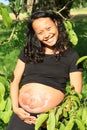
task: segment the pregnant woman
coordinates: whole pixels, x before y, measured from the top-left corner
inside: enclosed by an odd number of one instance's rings
[[[39,11],[32,13],[28,20],[27,41],[26,39],[27,42],[20,55],[19,56],[16,67],[15,68],[13,78],[11,82],[10,89],[10,93],[12,102],[13,112],[14,112],[12,117],[8,125],[7,130],[34,130],[35,124],[37,117],[38,114],[49,110],[50,109],[54,108],[60,104],[63,100],[66,92],[66,85],[67,81],[70,81],[70,86],[74,86],[75,90],[77,93],[81,93],[82,85],[82,74],[81,69],[80,67],[76,65],[76,63],[79,57],[76,51],[71,48],[71,44],[68,38],[65,27],[64,26],[62,18],[53,12],[48,10],[46,11]],[[40,130],[42,130],[45,128],[40,128]]]

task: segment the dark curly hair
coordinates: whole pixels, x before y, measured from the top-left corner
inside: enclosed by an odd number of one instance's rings
[[[59,31],[58,39],[55,45],[54,46],[54,50],[59,51],[59,55],[60,55],[64,52],[65,48],[66,47],[64,46],[69,47],[71,44],[69,40],[68,35],[66,32],[66,30],[63,23],[63,18],[62,20],[61,16],[57,15],[57,14],[50,10],[44,11],[38,10],[40,11],[37,11],[31,14],[30,18],[29,16],[27,27],[28,27],[27,34],[27,38],[26,45],[24,51],[24,53],[26,57],[28,62],[36,63],[41,62],[43,61],[45,53],[44,48],[45,48],[44,44],[40,41],[39,40],[35,34],[35,33],[32,27],[32,24],[35,19],[43,17],[48,17],[54,21],[56,20],[58,23],[58,33]]]

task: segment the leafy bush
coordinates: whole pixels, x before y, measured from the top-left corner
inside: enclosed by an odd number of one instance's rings
[[[63,103],[59,106],[54,109],[47,111],[49,112],[42,113],[39,115],[35,125],[35,130],[39,130],[40,126],[48,128],[46,129],[49,130],[87,130],[87,108],[86,104],[82,104],[82,95],[76,93],[73,88],[72,88],[68,86],[67,88],[67,92],[64,99]]]
[[[9,94],[9,83],[10,83],[7,76],[7,72],[5,66],[4,68],[0,66],[0,124],[3,124],[1,125],[0,126],[0,130],[3,130],[4,127],[6,127],[6,125],[9,121],[12,114],[12,110],[11,101]]]

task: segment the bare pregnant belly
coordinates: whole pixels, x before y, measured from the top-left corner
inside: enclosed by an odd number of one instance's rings
[[[37,83],[30,83],[25,85],[20,89],[19,96],[19,103],[22,108],[23,108],[27,111],[33,113],[39,113],[47,111],[50,109],[54,108],[55,107],[60,103],[61,103],[64,98],[64,94],[60,91],[53,88],[49,86],[44,85]]]

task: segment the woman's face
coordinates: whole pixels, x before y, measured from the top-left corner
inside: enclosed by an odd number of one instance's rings
[[[58,39],[58,33],[57,22],[55,21],[56,22],[53,21],[48,17],[44,18],[39,18],[33,21],[32,26],[38,39],[46,45],[50,47],[51,47],[56,44],[56,43]]]

